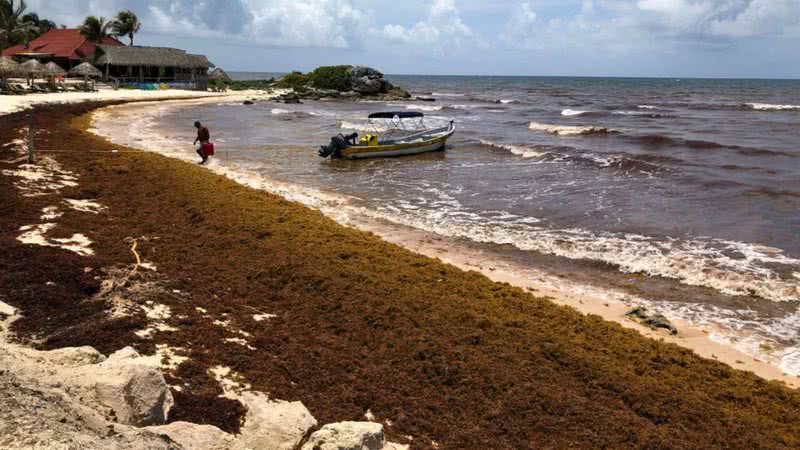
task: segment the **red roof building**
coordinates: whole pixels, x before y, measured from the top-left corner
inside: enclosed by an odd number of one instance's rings
[[[0,55],[7,56],[27,56],[53,60],[67,70],[95,54],[96,43],[89,41],[81,35],[79,29],[53,29],[26,44],[22,44],[0,51]],[[125,46],[121,41],[111,37],[106,37],[102,43],[111,46]]]

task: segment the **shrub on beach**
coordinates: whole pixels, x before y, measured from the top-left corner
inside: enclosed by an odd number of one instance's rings
[[[322,66],[318,68],[306,75],[307,78],[315,88],[322,89],[330,89],[340,91],[347,91],[351,90],[352,67],[348,65],[339,65],[337,66]]]
[[[296,90],[305,87],[309,82],[308,76],[301,73],[295,72],[288,74],[282,78],[277,82],[277,87],[282,88],[291,88]]]

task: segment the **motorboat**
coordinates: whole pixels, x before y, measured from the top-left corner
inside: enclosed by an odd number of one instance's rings
[[[451,119],[446,125],[430,127],[425,121],[424,113],[403,111],[404,112],[383,112],[373,113],[368,116],[370,132],[359,137],[358,133],[347,135],[340,134],[331,138],[330,144],[319,147],[319,156],[325,158],[329,157],[337,159],[355,159],[402,156],[444,150],[447,139],[455,133],[455,124]]]

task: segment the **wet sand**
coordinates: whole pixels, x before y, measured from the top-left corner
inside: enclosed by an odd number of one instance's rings
[[[678,448],[682,447],[789,448],[800,445],[800,394],[783,385],[699,356],[683,348],[646,337],[592,315],[584,315],[529,292],[403,249],[368,233],[341,226],[320,213],[277,196],[244,187],[194,164],[117,146],[88,133],[88,104],[40,110],[50,125],[40,137],[42,144],[70,150],[69,157],[53,156],[79,183],[42,196],[23,197],[17,183],[21,168],[15,153],[4,149],[1,189],[0,279],[4,299],[23,313],[13,329],[21,340],[45,349],[90,344],[105,353],[130,345],[149,355],[165,344],[187,359],[168,373],[177,404],[169,419],[189,419],[235,430],[242,410],[238,403],[220,396],[224,392],[212,369],[225,366],[230,377],[279,399],[301,400],[322,423],[363,419],[366,412],[385,424],[388,437],[416,448],[484,448],[599,447]],[[92,300],[112,268],[132,264],[131,239],[139,241],[138,253],[170,290],[158,294],[147,313],[115,319],[107,302]],[[80,233],[87,238],[92,254],[19,242],[20,227],[41,223],[43,210],[67,199],[95,202],[107,208],[96,214],[67,209],[46,237],[56,243]],[[18,138],[26,117],[5,116],[0,131],[3,144]],[[483,265],[491,274],[504,272],[476,254],[461,261],[435,242],[423,251],[439,248],[456,263]]]

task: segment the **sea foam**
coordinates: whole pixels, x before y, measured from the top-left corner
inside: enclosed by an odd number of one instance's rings
[[[621,131],[604,127],[592,126],[570,126],[546,124],[535,122],[531,122],[529,125],[529,129],[536,131],[542,131],[553,134],[563,136],[575,136],[582,135],[603,134],[618,133]]]

